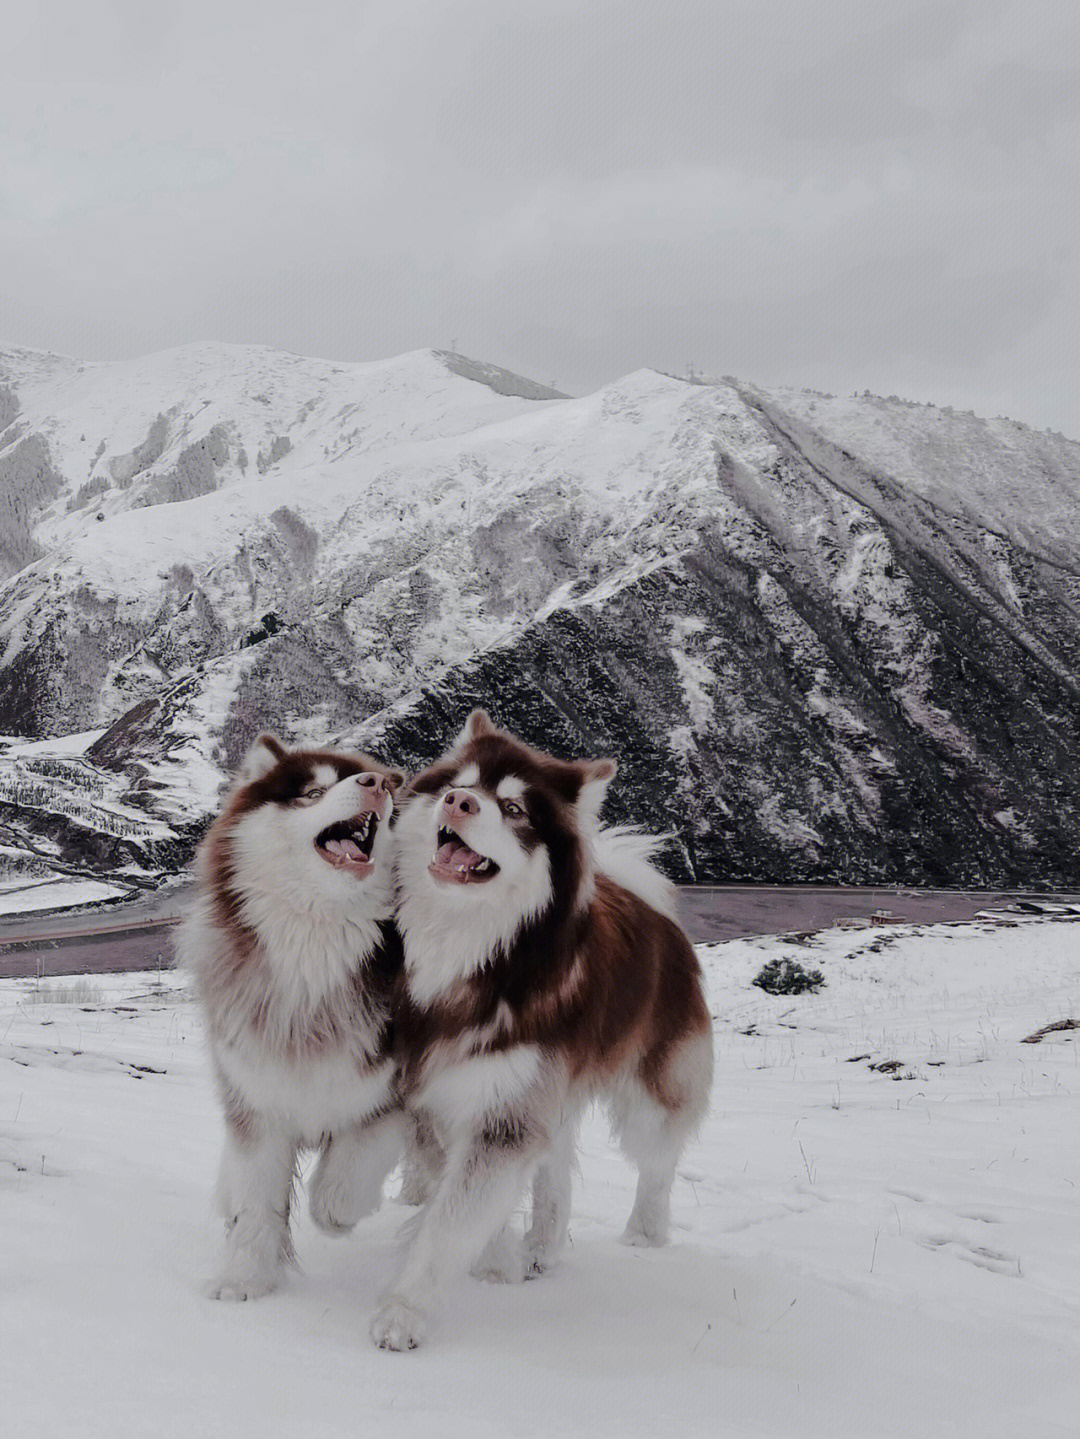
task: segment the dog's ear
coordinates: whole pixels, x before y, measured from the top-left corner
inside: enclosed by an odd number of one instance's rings
[[[596,760],[582,761],[578,766],[581,777],[581,784],[577,801],[577,809],[582,819],[587,822],[595,822],[598,818],[608,786],[617,772],[617,764],[613,759],[604,758]]]
[[[496,728],[486,711],[478,708],[473,710],[469,715],[453,746],[454,749],[461,749],[473,740],[495,733]]]
[[[259,735],[250,746],[241,763],[237,778],[240,784],[252,784],[265,777],[287,753],[286,748],[276,736],[265,731]]]

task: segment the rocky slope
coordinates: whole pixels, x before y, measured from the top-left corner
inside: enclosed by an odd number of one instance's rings
[[[181,863],[213,805],[222,777],[258,728],[364,744],[415,767],[432,757],[476,702],[535,742],[567,753],[614,753],[622,762],[609,813],[672,831],[671,869],[683,878],[1077,885],[1080,729],[1080,446],[1021,426],[866,396],[850,399],[639,372],[578,400],[458,356],[427,350],[378,364],[336,365],[258,349],[201,345],[122,364],[90,364],[0,349],[0,731],[16,737],[0,757],[0,842],[44,834],[74,854],[94,815],[58,817],[71,782],[34,773],[34,804],[27,803],[25,740],[92,730],[78,767],[112,817],[94,867],[156,873]]]

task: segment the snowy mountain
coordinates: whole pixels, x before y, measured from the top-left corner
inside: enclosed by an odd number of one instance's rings
[[[544,747],[620,758],[610,815],[673,831],[672,870],[684,878],[1080,884],[1080,780],[1073,761],[1080,748],[1080,445],[1018,425],[867,396],[850,399],[638,372],[579,400],[448,352],[421,351],[381,363],[339,365],[251,347],[197,344],[128,363],[88,363],[0,348],[0,731],[13,737],[0,753],[0,845],[104,873],[156,874],[183,864],[229,770],[256,729],[272,725],[293,738],[358,743],[414,767],[436,754],[475,702]]]

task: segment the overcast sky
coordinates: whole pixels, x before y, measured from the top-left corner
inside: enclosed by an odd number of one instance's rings
[[[847,392],[863,388],[1024,419],[1080,438],[1080,4],[1075,0],[745,0],[314,0],[298,3],[6,0],[0,45],[0,340],[92,358],[118,358],[200,338],[252,342],[338,359],[373,359],[422,346],[451,347],[579,394],[642,365]]]

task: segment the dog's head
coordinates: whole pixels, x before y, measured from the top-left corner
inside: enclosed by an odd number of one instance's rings
[[[390,825],[395,795],[404,780],[402,773],[362,754],[287,748],[274,735],[260,734],[244,757],[223,816],[216,827],[227,854],[230,882],[245,900],[257,895],[271,902],[275,896],[294,909],[388,907],[392,878]],[[222,850],[221,843],[211,848],[210,864]]]
[[[454,749],[412,781],[399,826],[399,871],[402,888],[408,896],[418,895],[427,910],[446,913],[448,924],[487,916],[481,927],[505,942],[530,920],[557,904],[561,913],[572,914],[588,896],[591,884],[588,838],[616,765],[611,759],[566,762],[534,750],[507,732],[497,729],[483,711],[473,711]]]

